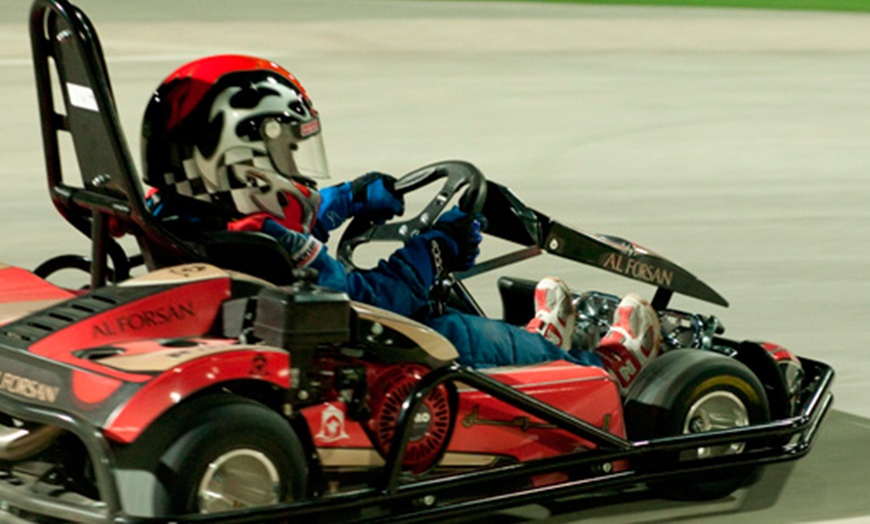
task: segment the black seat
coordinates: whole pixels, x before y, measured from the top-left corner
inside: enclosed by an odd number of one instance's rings
[[[273,238],[256,233],[204,233],[195,237],[182,237],[154,218],[146,209],[142,187],[121,127],[99,38],[86,14],[67,0],[35,0],[31,10],[30,31],[49,189],[54,205],[65,219],[92,240],[92,250],[89,264],[92,287],[127,278],[132,267],[144,263],[149,270],[186,262],[210,262],[222,267],[251,274],[278,284],[288,283],[291,278],[289,255]],[[59,142],[62,133],[68,133],[72,140],[81,182],[77,184],[64,178]],[[141,253],[130,257],[114,238],[121,233],[134,235]],[[62,102],[55,103],[53,93],[62,93]],[[55,270],[59,263],[44,265]]]

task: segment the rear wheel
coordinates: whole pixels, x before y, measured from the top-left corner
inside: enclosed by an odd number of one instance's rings
[[[149,500],[148,508],[139,508],[155,516],[174,514],[201,513],[211,514],[229,510],[270,505],[303,497],[305,492],[306,464],[301,444],[287,421],[267,407],[244,398],[231,395],[214,395],[193,400],[174,409],[163,416],[132,444],[119,452],[119,463],[122,467],[143,470],[151,474],[137,477],[141,488]]]
[[[628,392],[625,413],[629,437],[633,440],[643,440],[685,434],[692,434],[741,427],[767,422],[770,418],[768,405],[763,386],[752,372],[740,362],[713,352],[698,350],[677,350],[665,354],[650,363]],[[758,467],[751,466],[726,469],[684,477],[678,480],[656,483],[652,487],[668,498],[684,500],[711,500],[726,496],[745,484],[756,475]],[[744,453],[746,442],[732,442],[726,445],[702,447],[684,451],[668,459],[680,462]]]

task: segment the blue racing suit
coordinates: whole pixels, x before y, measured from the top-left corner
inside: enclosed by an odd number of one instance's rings
[[[460,363],[478,368],[528,364],[557,360],[564,360],[583,365],[603,365],[596,354],[586,351],[566,352],[537,334],[504,322],[450,310],[440,315],[435,315],[428,295],[437,274],[427,243],[429,232],[416,236],[372,269],[348,271],[343,264],[328,254],[325,243],[328,239],[329,232],[360,212],[352,197],[350,182],[320,190],[321,201],[316,224],[310,236],[292,231],[270,219],[263,221],[261,231],[276,238],[299,263],[298,267],[310,267],[318,271],[317,284],[347,293],[349,298],[419,320],[444,336],[457,348]],[[188,223],[201,221],[196,217],[184,220],[181,203],[173,202],[173,195],[161,195],[159,206],[151,206],[157,217],[171,215]]]
[[[318,285],[346,292],[351,299],[385,309],[404,316],[412,317],[431,327],[451,341],[458,351],[460,363],[478,368],[528,364],[557,360],[565,360],[583,365],[602,365],[598,355],[587,351],[572,351],[567,353],[538,334],[500,321],[450,310],[440,315],[435,315],[428,296],[436,275],[431,255],[426,245],[427,232],[409,240],[399,249],[372,269],[347,271],[344,265],[329,255],[322,245],[308,266],[318,271]],[[349,183],[321,189],[321,205],[314,234],[318,241],[326,242],[329,230],[336,228],[353,215]],[[267,219],[262,231],[274,237],[292,253],[297,250],[301,234],[287,230],[273,221]]]

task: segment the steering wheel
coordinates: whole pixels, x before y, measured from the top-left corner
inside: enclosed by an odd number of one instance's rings
[[[462,161],[442,161],[419,168],[403,176],[396,181],[395,188],[402,195],[429,185],[441,179],[446,178],[442,187],[429,203],[415,216],[409,219],[378,224],[361,217],[354,218],[342,234],[337,250],[337,258],[348,267],[356,267],[352,259],[354,249],[361,244],[374,241],[397,241],[404,242],[431,227],[454,195],[467,186],[458,204],[459,209],[467,213],[476,214],[481,212],[486,199],[486,181],[482,173],[472,164]]]

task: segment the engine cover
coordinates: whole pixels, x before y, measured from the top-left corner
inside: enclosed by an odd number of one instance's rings
[[[399,415],[403,403],[416,383],[430,370],[426,367],[418,364],[398,364],[370,368],[368,377],[369,391],[369,403],[372,415],[367,426],[371,438],[379,452],[386,458],[395,435]],[[417,474],[423,473],[437,463],[448,443],[452,432],[454,415],[448,388],[442,384],[433,390],[424,400],[420,408],[413,418],[411,435],[402,462],[403,468]]]

